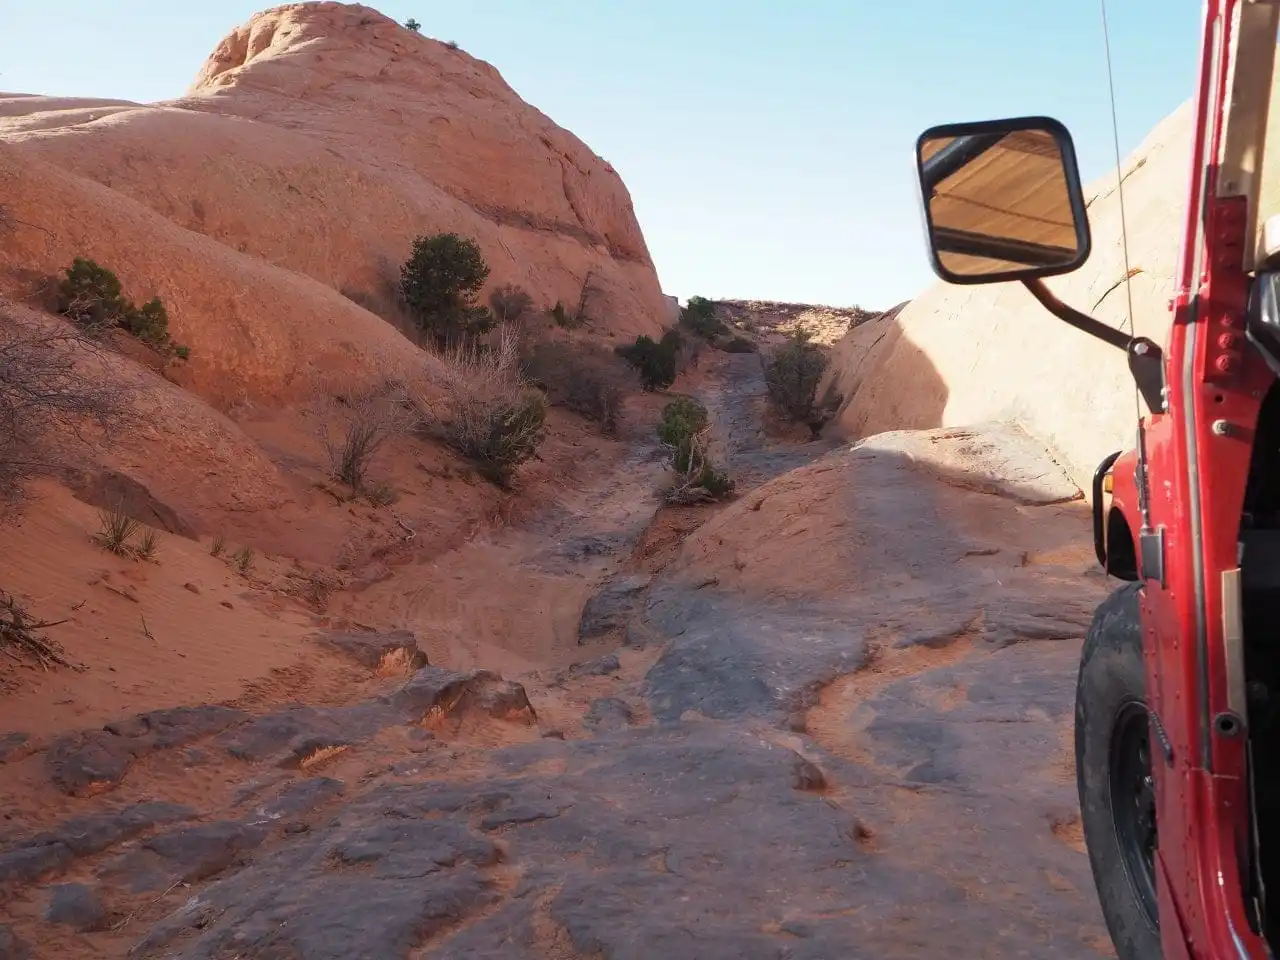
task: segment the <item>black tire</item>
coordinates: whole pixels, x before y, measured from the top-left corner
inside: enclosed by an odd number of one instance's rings
[[[1152,863],[1155,842],[1154,793],[1150,778],[1151,749],[1160,750],[1149,731],[1139,606],[1140,582],[1120,587],[1097,608],[1083,648],[1076,693],[1075,736],[1077,781],[1083,828],[1099,901],[1119,960],[1159,960],[1162,956],[1155,895],[1155,878]]]

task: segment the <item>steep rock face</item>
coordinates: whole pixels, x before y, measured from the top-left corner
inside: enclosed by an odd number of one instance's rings
[[[155,496],[166,519],[154,525],[185,531],[208,526],[210,518],[257,512],[256,529],[263,530],[279,526],[271,516],[297,495],[287,478],[240,426],[183,389],[112,349],[89,351],[78,348],[74,341],[50,340],[58,361],[68,363],[78,377],[93,383],[126,414],[108,437],[92,422],[74,435],[54,424],[45,440],[52,445],[54,462],[82,480],[71,483],[84,500],[101,500],[104,507],[125,497],[120,487],[96,497],[87,490],[111,476],[128,477],[132,503]],[[65,322],[0,299],[0,323],[6,348],[58,333]]]
[[[492,268],[490,285],[519,282],[545,307],[559,300],[586,313],[601,334],[656,333],[668,310],[624,184],[614,170],[576,138],[520,99],[491,66],[404,28],[368,7],[333,2],[286,5],[257,15],[220,43],[184,99],[152,105],[5,95],[0,100],[0,197],[21,225],[0,238],[0,292],[28,296],[37,277],[57,272],[79,253],[114,267],[136,300],[159,294],[169,304],[174,338],[192,347],[191,386],[220,407],[240,402],[284,402],[326,386],[315,377],[376,380],[404,374],[408,345],[397,332],[357,304],[385,303],[414,235],[449,230],[476,238]]]
[[[846,400],[834,429],[845,436],[869,436],[886,430],[971,424],[989,419],[1015,420],[1048,444],[1082,488],[1099,460],[1109,452],[1133,445],[1137,411],[1134,388],[1122,354],[1053,318],[1017,283],[964,287],[939,282],[894,316],[887,315],[854,328],[835,348],[830,379]],[[1137,333],[1163,343],[1168,325],[1168,310],[1185,206],[1192,114],[1186,103],[1157,126],[1122,166],[1128,234],[1134,319]],[[1119,201],[1114,170],[1086,188],[1093,242],[1092,257],[1078,273],[1047,281],[1060,298],[1113,326],[1124,327],[1128,313]],[[1278,151],[1272,151],[1268,165],[1273,182]]]

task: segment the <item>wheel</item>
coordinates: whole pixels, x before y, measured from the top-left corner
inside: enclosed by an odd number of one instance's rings
[[[1077,782],[1084,834],[1100,904],[1119,960],[1160,960],[1161,954],[1154,862],[1157,841],[1154,786],[1151,770],[1151,745],[1146,704],[1146,680],[1139,609],[1140,582],[1121,587],[1099,606],[1088,632],[1082,653],[1076,692],[1075,735]]]

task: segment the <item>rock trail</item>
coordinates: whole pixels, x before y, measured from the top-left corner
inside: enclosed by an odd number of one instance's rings
[[[758,357],[729,354],[701,390],[732,468],[761,481],[701,526],[678,561],[655,575],[626,566],[654,511],[661,468],[652,448],[638,444],[624,473],[564,498],[561,508],[497,535],[489,546],[542,575],[582,580],[586,605],[572,643],[584,645],[575,665],[506,679],[487,670],[423,666],[411,633],[328,640],[373,676],[390,655],[404,671],[370,698],[337,707],[294,706],[263,715],[221,706],[161,709],[50,745],[14,740],[0,768],[45,779],[74,813],[37,831],[6,823],[0,846],[0,957],[278,958],[607,958],[611,960],[814,960],[911,957],[1090,958],[1110,956],[1084,856],[1070,840],[1076,813],[1067,742],[1078,643],[1103,587],[1069,546],[1088,541],[1082,512],[1064,501],[1053,465],[1008,427],[881,438],[853,447],[767,441],[755,417],[762,388]],[[145,766],[210,784],[203,806],[147,795],[134,773]],[[574,724],[558,724],[552,705],[582,704]],[[1022,478],[1014,491],[991,479],[996,473]]]

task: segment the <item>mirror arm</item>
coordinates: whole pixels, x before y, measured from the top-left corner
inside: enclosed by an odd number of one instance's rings
[[[1050,313],[1072,326],[1119,349],[1128,351],[1133,339],[1120,331],[1063,303],[1047,286],[1041,278],[1022,279],[1023,284]]]
[[[1023,284],[1049,312],[1070,325],[1126,352],[1130,371],[1149,410],[1153,413],[1165,413],[1163,356],[1160,346],[1146,337],[1131,337],[1064,303],[1038,278],[1022,279]]]

